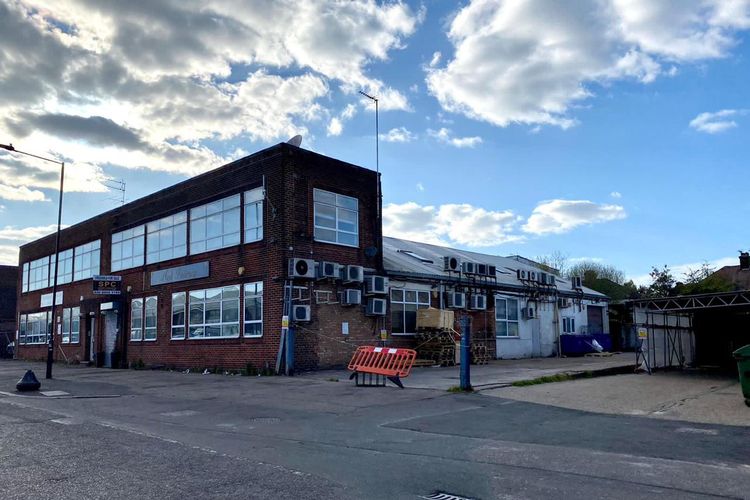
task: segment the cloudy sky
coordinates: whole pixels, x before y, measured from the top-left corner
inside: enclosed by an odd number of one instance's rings
[[[128,201],[301,133],[304,147],[363,166],[374,167],[374,115],[372,105],[356,92],[361,89],[380,97],[380,163],[383,174],[385,234],[501,254],[519,253],[533,258],[559,250],[573,259],[592,258],[620,267],[631,277],[644,276],[652,265],[687,265],[704,261],[733,264],[737,250],[749,248],[750,197],[743,186],[748,176],[750,116],[750,0],[495,0],[414,2],[257,0],[52,0],[28,1],[0,0],[0,143],[11,142],[19,149],[66,160],[64,224],[72,224],[118,205],[119,192],[107,188],[115,180],[125,181]],[[0,262],[16,263],[18,244],[51,232],[56,214],[57,165],[3,152],[0,156]]]

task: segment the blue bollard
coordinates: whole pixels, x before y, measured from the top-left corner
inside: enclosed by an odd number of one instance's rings
[[[460,318],[461,341],[460,348],[461,348],[460,357],[460,389],[464,391],[471,391],[470,370],[470,363],[471,359],[470,346],[470,319],[467,315]]]

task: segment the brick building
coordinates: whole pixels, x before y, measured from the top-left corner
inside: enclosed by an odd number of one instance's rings
[[[135,363],[171,367],[209,367],[244,368],[249,363],[258,368],[274,365],[278,353],[287,277],[298,275],[289,286],[297,322],[295,357],[298,370],[341,365],[351,356],[352,346],[372,341],[385,323],[385,310],[366,315],[366,304],[345,306],[346,288],[361,289],[364,274],[382,274],[381,225],[378,216],[378,177],[375,172],[282,143],[62,230],[60,244],[54,354],[55,361],[91,362],[99,366],[127,366]],[[52,330],[51,299],[55,236],[51,235],[21,247],[18,281],[19,358],[45,359],[47,332]],[[93,275],[121,276],[121,296],[93,294]],[[317,279],[315,262],[331,262],[331,275],[346,272],[350,281],[335,278]]]
[[[7,345],[15,340],[16,321],[17,289],[16,283],[17,279],[18,271],[16,266],[0,265],[0,357],[10,356]]]

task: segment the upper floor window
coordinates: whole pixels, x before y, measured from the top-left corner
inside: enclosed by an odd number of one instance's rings
[[[239,244],[240,240],[240,195],[238,194],[194,208],[190,210],[190,253],[195,254]]]
[[[59,262],[57,270],[57,280],[58,284],[70,283],[73,279],[73,249],[69,249],[59,253]],[[54,257],[50,262],[50,276],[53,276],[55,265]]]
[[[22,269],[22,292],[25,292],[24,293],[29,291],[29,263],[27,262],[23,264]]]
[[[76,281],[90,278],[95,275],[100,274],[100,240],[96,240],[74,248],[74,254],[73,270],[74,274],[74,281]]]
[[[31,262],[29,268],[29,290],[32,291],[42,289],[49,286],[49,269],[50,255]]]
[[[263,188],[257,188],[244,193],[244,242],[247,243],[263,240]]]
[[[495,315],[496,337],[519,337],[519,319],[518,300],[509,298],[495,298]]]
[[[111,271],[117,271],[144,265],[144,260],[145,226],[141,225],[118,233],[113,233],[112,237],[111,256]]]
[[[318,189],[313,189],[314,207],[314,237],[316,241],[335,243],[350,246],[358,246],[359,241],[358,234],[358,200],[352,197],[341,195]]]
[[[184,211],[152,222],[147,224],[146,257],[146,262],[150,264],[185,256],[187,251],[187,212]]]

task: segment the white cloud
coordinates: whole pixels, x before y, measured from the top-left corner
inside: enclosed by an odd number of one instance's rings
[[[6,226],[0,229],[0,240],[6,242],[8,241],[24,243],[35,240],[55,232],[57,228],[56,223],[44,226],[36,226],[21,228],[13,226]],[[63,228],[68,226],[62,225]]]
[[[647,84],[664,75],[675,75],[677,65],[726,56],[739,41],[738,31],[750,28],[750,0],[687,0],[656,2],[652,0],[583,0],[575,2],[562,2],[555,0],[531,0],[523,2],[505,2],[498,0],[472,0],[451,21],[448,36],[456,51],[442,66],[428,67],[426,81],[429,89],[444,109],[500,126],[516,123],[535,125],[553,125],[566,129],[578,123],[569,113],[570,108],[593,95],[597,86],[624,79],[632,79]]]
[[[626,218],[626,213],[623,206],[600,204],[585,200],[565,200],[557,199],[543,202],[537,205],[523,227],[523,231],[532,234],[558,234],[567,232],[579,226],[604,222]]]
[[[747,110],[727,109],[716,112],[705,112],[700,114],[689,123],[690,127],[698,131],[711,134],[715,134],[737,127],[737,123],[730,118],[747,114]]]
[[[357,110],[356,106],[352,104],[348,104],[336,117],[332,117],[327,128],[327,136],[339,136],[343,131],[343,124],[347,121],[353,118],[357,114]]]
[[[438,65],[440,62],[442,56],[441,52],[437,51],[435,52],[434,52],[430,62],[429,65],[430,67],[434,67]]]
[[[492,211],[466,204],[447,204],[439,206],[421,206],[413,201],[401,204],[389,204],[384,207],[383,214],[384,235],[442,245],[456,244],[472,247],[494,246],[510,242],[522,241],[523,237],[513,233],[520,218],[509,211]]]
[[[341,120],[337,117],[332,117],[327,128],[327,134],[330,136],[339,136],[343,130],[343,126]]]
[[[427,129],[427,132],[430,136],[446,144],[459,148],[472,148],[482,143],[482,138],[477,136],[465,137],[454,137],[451,130],[443,127],[438,130]]]
[[[38,190],[33,190],[23,186],[10,186],[0,183],[0,199],[4,199],[14,201],[27,201],[31,202],[36,201],[49,201],[49,199],[45,197],[44,193]]]
[[[417,190],[421,192],[424,192],[425,190],[424,185],[420,182],[419,181],[416,185]]]
[[[380,140],[387,142],[406,143],[410,142],[417,137],[410,131],[404,127],[397,127],[399,128],[394,128],[388,131],[388,133],[379,135]]]
[[[609,195],[613,198],[618,199],[622,198],[622,194],[620,192],[616,191],[612,191]]]
[[[0,265],[18,265],[19,247],[14,245],[6,245],[0,244]]]

